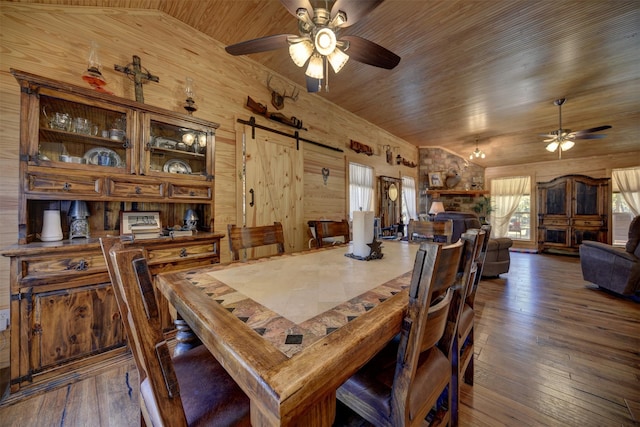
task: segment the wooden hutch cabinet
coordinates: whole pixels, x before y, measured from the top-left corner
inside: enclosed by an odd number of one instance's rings
[[[10,295],[11,343],[10,354],[11,392],[24,391],[30,393],[73,381],[127,353],[126,338],[98,239],[102,236],[120,234],[121,213],[129,211],[159,212],[161,226],[182,225],[186,210],[191,209],[198,217],[198,231],[183,237],[157,237],[128,243],[145,247],[152,273],[219,262],[220,234],[213,233],[214,209],[214,161],[216,124],[184,114],[168,111],[93,90],[56,81],[11,69],[21,88],[19,227],[17,244],[3,250],[2,255],[10,257]],[[73,201],[85,201],[89,211],[88,224],[89,236],[71,237],[67,215]],[[42,242],[43,214],[50,209],[60,212],[63,240]],[[166,303],[163,310],[163,324],[170,329],[171,321]]]
[[[538,251],[577,253],[583,240],[589,240],[610,243],[609,221],[611,206],[609,178],[597,179],[581,175],[569,175],[560,177],[548,182],[537,182],[538,200]]]

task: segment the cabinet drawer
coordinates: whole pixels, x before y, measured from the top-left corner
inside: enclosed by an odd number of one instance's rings
[[[84,195],[95,196],[100,194],[102,190],[102,179],[89,176],[61,176],[53,174],[28,173],[27,178],[27,187],[26,191],[30,193],[60,193],[78,195]]]
[[[218,257],[213,242],[206,243],[200,242],[193,244],[186,242],[182,244],[178,243],[174,245],[155,248],[148,248],[147,253],[147,257],[149,264],[166,263],[172,263],[181,262],[193,259],[210,258]]]
[[[542,226],[568,226],[569,224],[569,219],[567,218],[544,218]]]
[[[169,198],[180,198],[200,200],[212,200],[212,187],[209,185],[198,186],[194,185],[183,185],[169,184]]]
[[[604,226],[604,221],[602,220],[588,220],[576,219],[573,221],[573,225],[577,227],[600,227]]]
[[[53,256],[31,257],[22,259],[20,266],[21,282],[23,286],[28,284],[33,285],[39,284],[40,280],[44,285],[48,282],[65,279],[72,280],[77,277],[85,276],[91,274],[107,272],[104,258],[101,252],[88,251],[83,253]]]
[[[166,185],[162,182],[140,182],[128,180],[121,180],[110,178],[108,181],[108,193],[110,196],[123,197],[136,197],[155,198],[159,199],[164,197]]]

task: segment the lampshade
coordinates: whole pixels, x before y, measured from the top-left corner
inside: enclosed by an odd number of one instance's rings
[[[82,201],[76,200],[72,201],[68,212],[68,216],[72,218],[85,218],[91,215],[90,214],[86,202]]]
[[[324,69],[323,64],[323,60],[321,56],[317,54],[314,54],[309,61],[308,67],[305,73],[309,77],[317,79],[323,79]]]
[[[557,141],[555,141],[550,143],[546,146],[546,150],[550,152],[553,152],[558,148],[559,144]]]
[[[445,210],[443,203],[443,202],[438,201],[434,201],[433,203],[432,201],[431,207],[429,211],[429,214],[435,215],[441,212],[444,212]]]
[[[575,144],[573,141],[569,140],[565,140],[560,144],[560,148],[564,151],[566,151],[572,148]]]
[[[335,48],[333,52],[329,54],[327,58],[333,69],[335,73],[339,72],[347,62],[350,57],[338,48]]]
[[[302,67],[313,53],[313,43],[309,40],[304,40],[297,43],[291,44],[289,47],[289,52],[291,57],[293,61],[298,67]]]
[[[335,34],[331,29],[327,28],[322,28],[316,33],[315,40],[315,47],[318,53],[324,56],[331,54],[336,48],[336,38]]]

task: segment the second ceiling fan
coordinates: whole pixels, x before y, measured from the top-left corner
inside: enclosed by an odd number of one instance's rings
[[[578,131],[572,131],[569,129],[562,129],[562,116],[561,109],[567,98],[562,98],[554,101],[554,105],[559,106],[559,129],[548,134],[539,135],[548,138],[543,141],[547,143],[546,150],[552,152],[558,150],[558,158],[561,159],[562,151],[566,151],[572,148],[575,144],[574,140],[581,139],[598,139],[606,137],[606,135],[593,133],[612,128],[610,125],[605,125]]]
[[[333,1],[322,1],[326,6],[313,8],[309,0],[280,0],[284,7],[298,19],[299,35],[287,34],[278,34],[250,40],[227,46],[226,51],[233,55],[244,55],[288,47],[290,56],[297,66],[302,67],[308,63],[306,72],[307,88],[310,93],[320,91],[323,79],[327,90],[327,80],[330,64],[335,73],[340,71],[349,58],[362,63],[386,69],[392,69],[397,66],[401,58],[387,49],[362,37],[347,35],[338,38],[338,31],[352,25],[379,5],[384,0],[335,0],[330,8],[328,4]]]

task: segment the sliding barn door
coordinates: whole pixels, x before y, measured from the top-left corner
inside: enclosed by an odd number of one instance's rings
[[[258,129],[253,134],[251,126],[242,125],[244,153],[238,157],[239,162],[244,162],[243,209],[239,209],[243,214],[246,226],[255,226],[272,224],[277,221],[282,223],[284,231],[286,252],[301,251],[304,247],[303,218],[303,160],[302,145],[297,149],[295,139]],[[259,248],[248,253],[248,257],[261,256],[275,253],[275,249]]]

